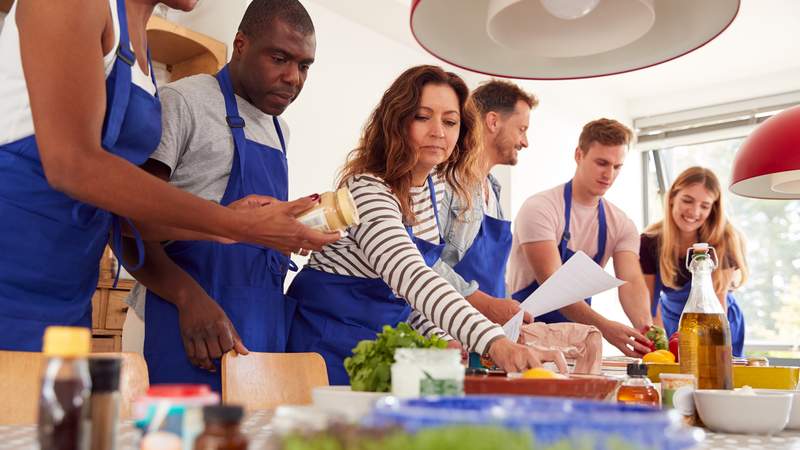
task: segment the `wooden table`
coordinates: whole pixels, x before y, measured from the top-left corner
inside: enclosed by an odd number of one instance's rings
[[[740,435],[722,434],[707,432],[705,441],[698,446],[697,450],[794,450],[800,449],[800,432],[792,431],[770,436]],[[248,437],[250,441],[249,449],[254,450],[265,448],[272,434],[270,423],[273,411],[259,411],[248,415],[242,425],[242,430]],[[35,425],[25,426],[0,426],[0,450],[22,450],[38,448]],[[131,422],[125,422],[120,426],[118,445],[118,450],[137,450],[140,435]]]

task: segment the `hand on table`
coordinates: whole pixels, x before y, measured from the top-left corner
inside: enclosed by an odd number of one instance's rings
[[[489,356],[496,365],[507,372],[521,372],[534,367],[541,367],[543,362],[554,362],[561,373],[568,373],[566,362],[563,353],[559,350],[518,344],[512,342],[506,338],[501,338],[493,342],[489,350]]]

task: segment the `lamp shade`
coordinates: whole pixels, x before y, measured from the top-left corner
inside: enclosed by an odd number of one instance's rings
[[[771,199],[800,199],[800,106],[795,106],[779,113],[760,124],[746,139],[736,154],[733,164],[730,190],[734,193],[747,197]]]
[[[410,19],[411,30],[418,43],[429,52],[445,62],[472,71],[495,76],[526,79],[569,79],[601,76],[637,70],[671,60],[699,48],[716,37],[730,25],[738,13],[741,0],[428,0],[413,0]]]

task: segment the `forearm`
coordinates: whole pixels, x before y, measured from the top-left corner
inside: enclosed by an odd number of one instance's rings
[[[132,272],[133,276],[144,286],[169,302],[180,308],[186,304],[186,302],[200,294],[204,293],[203,288],[168,256],[161,244],[154,242],[145,242],[145,260],[143,266],[138,270]],[[127,261],[132,259],[130,255],[135,255],[135,244],[133,240],[126,238],[123,242],[123,252]]]
[[[234,242],[219,236],[210,234],[161,224],[138,222],[134,224],[139,235],[145,240],[151,241],[188,240],[201,240],[227,243]],[[135,237],[134,233],[130,228],[127,223],[124,223],[122,231],[124,236]]]
[[[608,320],[594,310],[582,300],[571,305],[564,307],[559,310],[564,316],[573,322],[589,325],[593,325],[602,331],[605,324]]]
[[[119,157],[99,149],[80,161],[69,165],[69,176],[60,176],[56,187],[76,199],[110,211],[138,222],[183,229],[208,235],[218,235],[233,239],[238,237],[238,230],[242,225],[237,214],[215,203],[200,198],[176,188],[149,174]]]
[[[650,326],[653,322],[650,310],[650,302],[647,288],[643,281],[639,282],[629,282],[619,287],[619,294],[620,302],[624,311],[631,322],[636,329],[641,329],[645,326]]]

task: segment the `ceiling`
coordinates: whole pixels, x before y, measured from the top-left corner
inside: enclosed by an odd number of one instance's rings
[[[653,67],[626,74],[578,81],[548,81],[535,83],[580,83],[582,88],[588,87],[612,91],[625,99],[648,97],[673,92],[702,89],[712,84],[721,84],[756,78],[775,73],[797,73],[798,87],[800,86],[800,40],[796,33],[800,26],[800,0],[742,0],[741,11],[731,26],[715,40],[696,51],[672,61]],[[345,2],[319,2],[320,5],[406,45],[419,48],[410,31],[408,24],[410,0],[349,0]]]

